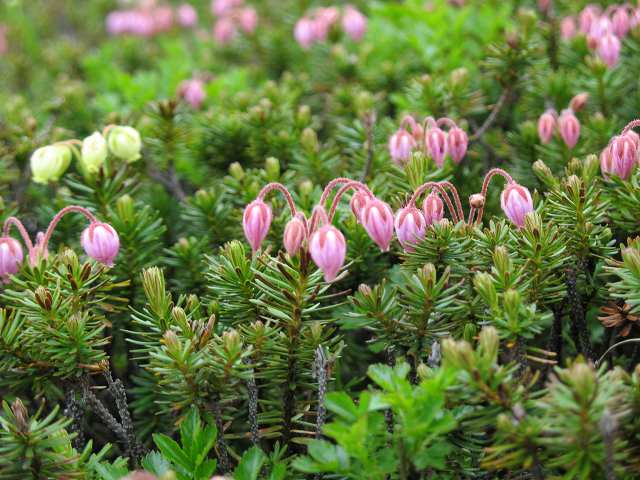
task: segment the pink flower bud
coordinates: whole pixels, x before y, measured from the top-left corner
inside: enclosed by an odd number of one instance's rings
[[[558,125],[561,137],[569,149],[574,148],[577,143],[580,136],[580,130],[581,128],[580,123],[571,110],[564,110],[558,120]]]
[[[160,6],[152,10],[150,14],[152,19],[153,25],[153,32],[155,33],[168,31],[172,28],[174,19],[174,12],[170,7],[166,6]]]
[[[216,21],[213,32],[215,40],[221,44],[226,44],[230,42],[235,37],[236,33],[235,26],[231,18],[223,17]]]
[[[577,27],[574,17],[569,16],[562,19],[560,26],[561,35],[564,40],[571,40],[576,34]]]
[[[340,15],[338,8],[334,7],[325,7],[319,9],[316,14],[316,18],[322,18],[325,23],[329,26],[329,28],[333,26],[338,20]]]
[[[81,236],[81,244],[88,256],[108,266],[113,266],[113,261],[118,253],[120,244],[117,232],[108,224],[100,222],[92,222],[83,232]]]
[[[602,16],[596,20],[592,23],[591,28],[588,34],[592,39],[599,40],[605,36],[609,34],[613,34],[613,25],[610,19],[606,16]]]
[[[447,153],[447,135],[443,130],[438,127],[432,127],[427,132],[427,150],[439,168],[443,166],[445,157]]]
[[[526,215],[533,211],[533,202],[529,191],[527,188],[516,183],[511,183],[506,186],[501,195],[501,205],[502,209],[511,222],[520,228],[524,226]]]
[[[303,219],[296,216],[288,222],[285,228],[283,239],[284,246],[288,254],[292,257],[296,255],[300,249],[306,237],[306,227]]]
[[[313,21],[307,18],[301,18],[296,24],[294,30],[294,36],[297,43],[304,49],[309,49],[313,44],[316,40],[315,35]]]
[[[459,164],[464,157],[466,153],[468,145],[468,136],[460,127],[453,127],[448,131],[447,138],[448,152],[455,164]]]
[[[199,79],[189,79],[191,80],[186,80],[181,83],[178,88],[178,93],[179,97],[196,109],[200,108],[206,96],[204,88],[204,82]]]
[[[580,29],[582,33],[587,34],[591,31],[592,25],[596,22],[599,17],[600,13],[600,8],[596,6],[592,5],[588,5],[580,12],[579,19]]]
[[[250,7],[241,9],[239,16],[239,21],[240,27],[242,31],[248,34],[252,34],[255,32],[258,22],[258,16],[256,10],[253,8]]]
[[[392,135],[389,141],[389,151],[392,159],[396,164],[400,166],[410,160],[412,152],[417,146],[414,137],[401,127],[397,132]]]
[[[611,33],[609,33],[600,39],[598,43],[597,50],[598,54],[605,64],[610,68],[612,68],[616,66],[619,60],[621,47],[621,43],[618,37]]]
[[[546,144],[550,142],[553,136],[556,126],[556,118],[554,112],[548,110],[540,116],[538,123],[538,132],[540,139],[543,144]]]
[[[177,16],[177,21],[179,25],[186,28],[190,28],[196,25],[198,20],[198,16],[197,12],[193,6],[187,3],[183,3],[178,7],[176,12]]]
[[[360,41],[363,37],[366,31],[367,25],[367,19],[362,13],[350,5],[345,8],[345,12],[343,17],[342,24],[344,30],[349,37],[354,41]]]
[[[617,7],[612,17],[612,21],[613,33],[620,38],[623,38],[628,32],[630,28],[631,19],[626,7]]]
[[[393,236],[394,228],[394,216],[392,211],[388,204],[378,199],[374,199],[369,201],[362,211],[361,218],[361,222],[367,232],[371,238],[380,248],[383,252],[388,251]]]
[[[444,204],[437,191],[432,191],[426,198],[423,203],[423,211],[426,225],[432,225],[437,222],[441,221],[444,217]]]
[[[395,228],[396,234],[400,243],[407,252],[413,251],[413,246],[424,238],[426,230],[426,223],[423,215],[416,207],[405,207],[397,212],[395,220]]]
[[[624,180],[628,179],[637,163],[638,159],[638,150],[637,145],[632,137],[626,134],[614,137],[610,144],[610,151],[613,164],[613,172],[619,177]]]
[[[10,237],[0,237],[0,281],[7,283],[9,282],[9,276],[17,273],[23,260],[23,252],[20,243],[16,240]]]
[[[257,251],[268,233],[272,219],[272,213],[270,207],[260,199],[256,199],[245,207],[243,215],[243,229],[248,242],[251,246],[253,251]]]
[[[617,175],[614,165],[613,158],[611,151],[611,144],[609,144],[601,152],[599,157],[601,172],[605,179],[609,179],[612,174]]]
[[[589,98],[589,94],[585,92],[581,92],[573,97],[570,102],[569,108],[574,112],[578,112],[582,110],[588,102]]]
[[[345,262],[346,252],[346,242],[342,233],[332,225],[325,225],[312,234],[309,244],[309,248],[312,259],[324,274],[325,281],[330,282],[334,280]]]
[[[316,16],[311,22],[313,33],[314,40],[318,42],[323,42],[327,40],[329,33],[332,26],[326,18],[322,16]]]
[[[353,195],[350,201],[350,206],[352,211],[358,222],[361,222],[361,218],[362,212],[367,204],[370,200],[370,196],[364,191],[358,190]]]
[[[236,7],[240,7],[243,3],[242,0],[212,0],[211,5],[211,12],[216,16],[222,16],[230,14]]]
[[[538,7],[541,12],[547,14],[549,11],[551,7],[551,0],[538,0]]]

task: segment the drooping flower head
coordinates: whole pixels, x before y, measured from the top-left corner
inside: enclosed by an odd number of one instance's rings
[[[569,16],[562,19],[560,26],[561,35],[564,40],[570,40],[576,35],[577,29],[576,22],[573,16]]]
[[[198,13],[192,5],[187,3],[182,3],[184,4],[179,5],[176,11],[177,21],[179,25],[185,28],[190,28],[196,25],[198,20]]]
[[[324,274],[325,281],[329,282],[333,281],[344,264],[346,256],[346,242],[344,236],[338,229],[331,225],[324,225],[313,233],[309,242],[309,248],[312,259]]]
[[[548,110],[540,116],[538,123],[538,132],[540,139],[543,144],[546,144],[550,142],[552,138],[556,128],[556,116],[552,110]]]
[[[365,192],[361,190],[357,190],[352,196],[350,203],[350,207],[353,213],[357,220],[361,223],[361,218],[362,212],[367,204],[370,200],[370,196]]]
[[[386,203],[378,199],[372,199],[366,205],[362,211],[361,218],[361,223],[371,238],[380,248],[383,252],[388,251],[393,236],[394,228],[394,216],[390,206]]]
[[[573,149],[579,140],[581,127],[579,121],[575,115],[571,110],[564,110],[558,120],[558,125],[561,137],[568,148]]]
[[[30,162],[31,171],[33,176],[33,180],[37,183],[46,184],[52,181],[57,181],[64,173],[70,164],[72,155],[71,150],[67,145],[58,144],[42,147],[36,150],[31,157]]]
[[[23,260],[23,253],[22,248],[19,242],[11,237],[6,236],[0,238],[0,281],[8,284],[10,275],[13,275],[17,273]]]
[[[360,41],[364,36],[367,26],[367,19],[362,13],[349,4],[345,9],[342,21],[343,28],[347,35],[354,41]]]
[[[135,128],[128,126],[116,126],[109,131],[107,141],[109,149],[115,156],[129,163],[133,163],[141,157],[140,151],[141,153],[142,143],[140,134]]]
[[[608,159],[611,165],[608,173],[613,173],[624,180],[629,178],[638,161],[638,148],[632,136],[625,134],[614,137],[610,143],[609,148],[610,159]]]
[[[407,252],[413,251],[413,246],[424,238],[426,230],[426,223],[423,214],[415,207],[408,206],[401,209],[396,213],[395,224],[396,234],[400,243]]]
[[[521,229],[524,225],[526,215],[533,211],[533,203],[531,195],[527,188],[514,182],[508,184],[501,194],[501,205],[502,209],[511,222]]]
[[[442,167],[444,163],[444,159],[447,153],[447,135],[443,130],[438,127],[430,127],[426,133],[426,147],[428,152],[438,167]]]
[[[296,216],[287,223],[284,231],[283,240],[284,247],[288,254],[292,257],[297,254],[306,238],[306,226],[303,217]]]
[[[87,173],[96,173],[106,160],[108,153],[107,143],[106,140],[100,132],[95,132],[83,140],[81,150],[81,163]]]
[[[399,166],[410,160],[413,151],[417,145],[413,136],[403,128],[400,128],[397,132],[392,135],[389,141],[389,150],[392,160]]]
[[[426,225],[431,225],[442,220],[444,217],[444,204],[437,191],[432,191],[426,198],[423,203],[423,211]]]
[[[194,108],[199,109],[204,101],[206,96],[204,81],[198,78],[195,78],[182,81],[178,88],[178,96]]]
[[[247,7],[242,9],[239,14],[239,23],[241,30],[245,33],[249,34],[253,34],[257,27],[258,21],[258,17],[257,13],[255,9],[251,7]]]
[[[608,33],[598,41],[597,51],[599,56],[606,65],[610,68],[616,67],[620,57],[621,43],[618,37],[612,33]]]
[[[465,156],[468,146],[468,137],[465,131],[456,126],[449,130],[447,137],[447,146],[449,154],[455,164],[459,164]]]
[[[233,21],[230,17],[222,17],[215,22],[213,30],[213,36],[217,42],[223,45],[227,44],[232,41],[236,34],[236,29],[235,25]]]
[[[96,260],[108,266],[112,266],[114,260],[118,253],[120,244],[117,232],[108,224],[100,222],[92,222],[83,232],[81,236],[81,243],[87,255]]]
[[[245,207],[243,215],[243,227],[245,235],[254,252],[258,250],[262,242],[268,233],[272,219],[272,214],[271,209],[262,199],[256,199]]]
[[[313,22],[311,19],[305,17],[298,20],[294,28],[294,36],[297,43],[304,49],[308,49],[316,42],[315,30]]]
[[[612,18],[612,24],[613,32],[617,37],[622,38],[627,34],[631,26],[631,18],[625,6],[620,6],[615,9]]]

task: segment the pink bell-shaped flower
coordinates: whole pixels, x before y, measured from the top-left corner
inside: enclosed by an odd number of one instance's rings
[[[560,26],[561,37],[565,40],[570,40],[575,36],[577,32],[577,28],[575,19],[571,16],[562,19]]]
[[[315,31],[313,21],[307,18],[301,18],[296,24],[294,30],[294,37],[297,43],[304,49],[309,49],[313,44],[316,40]]]
[[[191,4],[187,3],[182,3],[184,4],[179,5],[176,11],[177,22],[181,27],[188,28],[194,27],[197,23],[198,19],[198,14],[195,8]]]
[[[350,203],[350,207],[354,215],[359,222],[361,222],[361,218],[362,212],[367,204],[370,200],[370,196],[365,192],[361,190],[357,190],[352,196]]]
[[[444,217],[444,204],[437,191],[432,191],[426,198],[423,203],[423,211],[426,225],[431,225],[442,220]]]
[[[262,242],[268,234],[272,219],[272,212],[270,207],[260,199],[256,199],[245,207],[243,215],[243,229],[248,242],[251,246],[254,252],[258,250]]]
[[[258,22],[258,17],[257,13],[255,9],[250,7],[242,9],[239,14],[239,24],[242,31],[247,34],[252,34],[255,32]]]
[[[218,19],[214,25],[213,34],[216,41],[222,45],[227,44],[232,41],[236,34],[236,29],[234,23],[232,19],[228,17],[224,17],[219,19]]]
[[[632,172],[638,161],[638,150],[637,145],[632,137],[627,134],[617,136],[610,142],[610,151],[613,164],[613,172],[619,177],[624,180],[628,179]]]
[[[303,217],[296,216],[288,222],[285,228],[283,238],[283,242],[286,252],[292,257],[297,254],[306,238],[306,227]]]
[[[400,243],[407,252],[413,251],[413,246],[424,238],[426,230],[426,223],[423,214],[416,207],[405,207],[397,212],[395,220],[395,228],[396,234]]]
[[[615,169],[613,158],[611,151],[611,144],[609,144],[601,151],[599,158],[601,173],[605,179],[609,179],[613,174],[618,175]]]
[[[546,144],[550,142],[553,136],[554,132],[556,128],[556,119],[555,115],[552,110],[548,110],[540,116],[538,123],[538,132],[540,139],[543,144]]]
[[[511,222],[521,229],[524,225],[526,215],[533,211],[533,202],[529,191],[527,188],[516,183],[511,183],[506,186],[501,195],[501,205],[502,209]]]
[[[346,242],[344,236],[338,229],[331,225],[325,225],[312,234],[309,244],[309,248],[312,259],[324,274],[325,281],[330,282],[334,280],[345,262],[346,254]]]
[[[627,34],[630,28],[631,22],[631,18],[628,12],[626,7],[622,6],[617,8],[616,8],[611,20],[612,22],[613,32],[617,37],[622,38]]]
[[[393,236],[394,228],[394,216],[392,211],[388,204],[378,199],[374,199],[369,201],[362,211],[361,218],[361,222],[367,232],[371,238],[380,248],[383,252],[388,251]]]
[[[442,167],[444,163],[444,159],[447,153],[447,135],[443,130],[438,127],[431,127],[426,134],[426,147],[428,152],[435,162],[438,167]]]
[[[81,236],[81,244],[88,256],[108,266],[112,266],[114,260],[118,253],[120,244],[117,232],[108,224],[100,222],[92,222],[83,232]]]
[[[204,101],[206,96],[205,88],[204,82],[200,79],[195,78],[193,79],[185,80],[178,86],[178,96],[181,98],[195,109],[199,109]]]
[[[412,152],[417,146],[416,142],[413,136],[403,128],[400,128],[397,132],[392,135],[389,141],[389,149],[390,155],[395,164],[400,166],[410,160]]]
[[[571,110],[565,110],[560,116],[558,120],[558,125],[561,137],[569,149],[574,148],[577,143],[580,136],[581,125],[577,118]]]
[[[22,248],[19,242],[11,237],[6,236],[1,238],[0,239],[0,281],[7,283],[9,282],[9,277],[17,273],[24,258]]]
[[[606,65],[610,68],[616,67],[620,57],[621,43],[618,37],[612,33],[608,33],[598,41],[597,51],[599,56]]]
[[[459,164],[465,156],[468,145],[468,136],[462,129],[456,126],[450,129],[447,135],[447,145],[449,154],[455,164]]]
[[[345,8],[345,12],[342,21],[343,28],[347,35],[354,41],[360,41],[363,37],[367,28],[367,19],[362,13],[352,6],[349,5]]]

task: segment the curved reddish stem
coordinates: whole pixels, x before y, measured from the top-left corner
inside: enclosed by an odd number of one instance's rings
[[[488,189],[490,183],[493,177],[499,175],[506,179],[508,184],[516,183],[515,182],[512,177],[505,171],[499,168],[492,168],[486,175],[484,179],[481,194],[486,200],[486,193]],[[482,219],[484,212],[484,204],[478,211],[476,222],[479,225]]]
[[[458,216],[456,211],[451,201],[447,191],[440,183],[436,182],[426,182],[417,188],[406,206],[411,207],[415,207],[415,203],[419,197],[424,192],[429,189],[434,189],[438,191],[443,197],[443,199],[449,210],[455,223],[457,223],[461,220]]]
[[[68,206],[60,210],[53,218],[49,224],[45,233],[37,243],[33,250],[34,256],[39,253],[45,254],[48,250],[48,244],[55,229],[60,220],[68,213],[79,213],[83,215],[92,223],[97,221],[97,219],[90,211],[83,207],[71,205],[73,206]],[[35,262],[36,258],[31,258],[31,263]]]
[[[329,222],[325,209],[321,205],[316,205],[313,210],[312,215],[310,220],[309,237],[314,233],[318,226],[319,221],[322,221],[326,226]]]
[[[400,129],[405,129],[406,131],[406,124],[410,124],[408,125],[410,126],[412,131],[416,128],[417,124],[414,118],[410,115],[406,115],[402,120],[400,125]]]
[[[361,182],[351,182],[342,186],[338,191],[334,197],[329,211],[328,220],[330,224],[332,222],[338,205],[341,198],[347,191],[351,189],[355,190],[359,190],[360,186],[358,184]]]
[[[13,216],[6,219],[3,226],[3,236],[5,237],[9,236],[10,230],[14,225],[19,232],[27,248],[30,257],[33,250],[33,244],[26,229],[20,220],[16,217]]]
[[[440,183],[443,187],[447,188],[451,191],[451,195],[453,196],[457,210],[459,219],[462,220],[464,219],[464,212],[462,206],[461,200],[458,192],[455,186],[451,182],[447,181],[442,181],[438,183]]]
[[[276,190],[282,193],[286,200],[291,211],[292,216],[295,216],[297,212],[294,201],[290,193],[287,188],[283,185],[277,182],[273,182],[268,184],[262,188],[257,197],[258,200],[263,200],[266,195],[271,191]]]
[[[330,181],[326,186],[320,198],[319,205],[324,206],[328,197],[333,189],[340,184],[348,183],[352,183],[356,184],[368,194],[372,197],[374,196],[370,189],[367,186],[367,185],[361,182],[344,177],[339,177]]]
[[[449,127],[449,128],[453,128],[457,126],[457,124],[451,119],[447,117],[442,117],[436,121],[436,124],[439,128],[441,125],[445,125]]]
[[[622,136],[632,129],[640,126],[640,119],[634,119],[625,126],[621,133]]]

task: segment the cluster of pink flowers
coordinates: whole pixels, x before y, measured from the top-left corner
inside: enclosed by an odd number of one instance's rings
[[[109,34],[114,35],[130,35],[144,37],[150,37],[170,30],[176,25],[186,28],[194,27],[198,20],[198,14],[194,7],[187,3],[183,3],[174,10],[170,5],[159,4],[154,0],[148,0],[141,3],[137,8],[113,11],[106,17],[106,27]]]
[[[105,265],[112,266],[119,251],[120,244],[118,234],[109,224],[98,221],[96,217],[85,208],[77,206],[70,206],[64,208],[54,216],[45,232],[39,232],[34,246],[22,222],[17,217],[9,217],[4,223],[2,235],[0,239],[0,281],[8,284],[11,275],[15,275],[19,270],[24,258],[23,250],[21,244],[9,235],[11,227],[15,227],[21,236],[27,249],[31,265],[36,265],[39,260],[48,257],[48,244],[57,225],[64,215],[74,212],[84,215],[90,222],[89,226],[81,233],[81,245],[88,256]]]
[[[640,142],[640,137],[631,129],[640,126],[640,121],[636,120],[628,124],[619,135],[614,136],[600,154],[600,165],[603,176],[608,179],[613,175],[618,177],[623,180],[627,180],[631,175],[640,160],[639,150]]]
[[[178,87],[178,92],[177,90],[178,97],[195,109],[199,109],[206,98],[205,85],[205,79],[198,77],[193,77],[193,78],[182,81]]]
[[[577,17],[571,16],[565,17],[561,22],[561,34],[564,39],[568,40],[579,34],[585,35],[590,50],[595,51],[605,64],[611,68],[615,67],[619,61],[622,39],[634,28],[640,23],[640,8],[635,8],[628,4],[612,5],[603,10],[598,5],[590,4],[581,11]]]
[[[309,14],[298,20],[294,28],[294,36],[298,44],[304,49],[308,49],[314,44],[326,41],[331,30],[340,20],[341,14],[339,8],[333,7],[318,8]],[[343,10],[341,24],[342,28],[349,38],[355,41],[359,41],[364,37],[367,27],[367,19],[361,12],[351,5],[347,5]]]
[[[581,125],[575,114],[583,108],[588,100],[588,93],[582,93],[577,95],[572,99],[568,108],[562,111],[559,117],[554,108],[547,109],[540,117],[538,121],[538,132],[540,139],[543,144],[549,143],[553,137],[554,133],[557,131],[565,144],[569,149],[573,149],[577,143],[580,137]]]
[[[271,208],[264,200],[269,191],[279,191],[284,195],[292,215],[284,230],[283,244],[288,254],[292,257],[302,252],[307,253],[322,272],[327,283],[335,280],[346,259],[346,241],[344,236],[332,223],[340,199],[346,192],[353,191],[350,203],[351,211],[376,245],[384,252],[388,251],[395,233],[405,251],[409,252],[424,238],[429,227],[444,220],[445,204],[454,223],[465,222],[465,216],[457,189],[448,181],[425,183],[415,190],[408,203],[394,214],[390,206],[376,197],[365,184],[346,178],[336,178],[326,186],[309,219],[301,211],[297,210],[291,194],[281,183],[270,183],[263,188],[255,200],[248,204],[243,213],[243,227],[245,235],[254,252],[258,251],[269,231],[273,216]],[[524,225],[526,215],[533,211],[533,200],[528,190],[515,182],[509,174],[500,169],[492,169],[485,177],[481,193],[470,196],[470,209],[467,221],[469,225],[481,223],[486,193],[492,178],[498,175],[507,179],[507,184],[501,195],[501,206],[507,217],[520,229]],[[339,187],[327,211],[325,207],[331,193]],[[420,196],[429,191],[420,209],[417,205]]]
[[[227,44],[235,38],[239,31],[249,35],[254,33],[257,27],[258,21],[258,15],[254,8],[244,6],[243,0],[212,0],[211,5],[212,14],[217,17],[213,30],[214,37],[216,41],[222,44]]]
[[[420,149],[431,157],[439,168],[443,166],[445,158],[448,154],[455,164],[459,164],[465,156],[469,142],[467,134],[452,120],[446,117],[436,120],[432,117],[427,117],[422,124],[416,122],[412,116],[405,116],[401,123],[400,127],[389,139],[389,150],[392,160],[398,165],[402,165],[409,161],[413,152]],[[448,131],[444,131],[442,127],[447,127]]]

